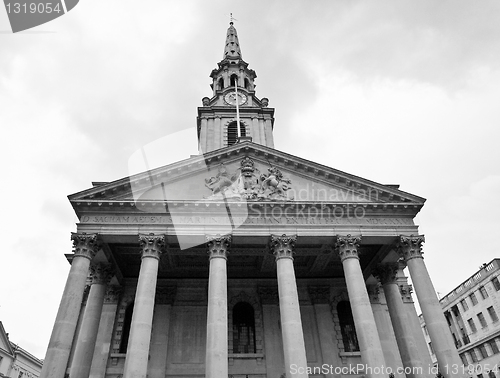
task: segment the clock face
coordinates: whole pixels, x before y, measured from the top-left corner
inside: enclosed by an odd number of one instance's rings
[[[242,105],[242,104],[246,103],[247,99],[246,95],[240,92],[237,93],[234,91],[227,93],[224,97],[225,102],[231,105],[236,105],[236,104],[238,100],[238,105]]]

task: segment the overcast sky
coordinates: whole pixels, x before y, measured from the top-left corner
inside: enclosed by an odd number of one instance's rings
[[[0,9],[0,108],[2,180],[0,317],[12,341],[43,359],[69,268],[63,254],[71,252],[70,232],[75,231],[77,219],[66,196],[90,187],[92,181],[111,181],[128,175],[128,158],[139,148],[177,131],[192,128],[192,135],[163,164],[186,158],[197,152],[196,109],[204,96],[211,96],[209,73],[222,58],[230,11],[234,15],[244,60],[257,72],[257,97],[269,97],[269,106],[276,107],[275,148],[383,184],[401,184],[401,189],[428,199],[416,220],[425,239],[425,261],[438,293],[445,294],[473,274],[481,264],[500,256],[495,241],[500,229],[500,2],[496,1],[244,1],[104,1],[82,1],[65,16],[26,32],[11,34],[5,10]]]

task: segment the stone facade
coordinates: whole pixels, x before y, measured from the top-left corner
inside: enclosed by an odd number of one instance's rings
[[[68,197],[79,219],[73,239],[75,252],[69,256],[71,268],[48,349],[42,378],[84,377],[183,378],[201,377],[266,378],[365,376],[370,377],[432,377],[430,357],[421,348],[425,343],[404,274],[396,262],[407,263],[418,297],[432,322],[441,364],[454,364],[459,358],[444,319],[422,257],[422,239],[413,220],[426,200],[389,185],[383,185],[275,150],[273,139],[274,109],[268,108],[268,99],[255,97],[255,72],[242,60],[236,29],[229,25],[223,59],[211,73],[213,93],[198,110],[198,139],[201,155],[113,182],[103,183]],[[422,369],[406,375],[403,368]],[[442,371],[446,377],[460,376]]]
[[[25,378],[39,378],[42,367],[43,361],[34,356],[16,344],[10,341],[1,321],[0,322],[0,377]]]
[[[484,378],[488,377],[492,378],[500,376],[500,324],[499,320],[500,308],[500,259],[495,259],[479,268],[479,270],[440,300],[443,312],[448,324],[448,328],[456,345],[462,364],[458,367],[472,377]],[[434,363],[437,363],[434,347],[423,316],[419,316],[425,338]]]

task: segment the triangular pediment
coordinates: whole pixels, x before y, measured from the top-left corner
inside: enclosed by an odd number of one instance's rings
[[[6,351],[9,355],[13,356],[13,351],[10,342],[3,326],[2,322],[0,322],[0,350],[2,350]]]
[[[72,203],[91,201],[111,202],[148,201],[218,201],[308,202],[382,204],[392,204],[423,205],[425,199],[402,191],[395,187],[377,183],[261,145],[250,142],[243,142],[227,147],[138,174],[108,183],[99,183],[93,188],[68,196]]]

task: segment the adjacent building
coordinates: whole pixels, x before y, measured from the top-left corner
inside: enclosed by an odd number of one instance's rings
[[[187,378],[374,377],[419,378],[435,376],[417,316],[403,267],[407,265],[441,366],[461,363],[422,257],[423,238],[413,220],[426,201],[393,185],[384,185],[274,149],[274,111],[267,98],[257,97],[254,80],[258,76],[243,59],[236,30],[231,22],[227,31],[223,57],[211,74],[211,91],[197,111],[199,155],[114,181],[95,183],[93,187],[68,197],[79,219],[73,234],[74,252],[66,256],[71,266],[44,363],[42,378],[137,378]],[[441,371],[448,378],[462,375]],[[353,153],[361,154],[353,142]],[[146,150],[143,165],[148,166]]]
[[[488,376],[492,378],[500,376],[500,324],[499,320],[500,308],[500,259],[494,259],[490,262],[482,265],[479,270],[440,300],[447,323],[463,365],[468,367],[466,371],[470,371],[470,376],[481,378]],[[421,324],[433,361],[437,362],[431,340],[423,316],[420,316]]]
[[[13,343],[9,340],[8,335],[5,330],[2,322],[0,320],[0,377],[11,378],[39,378],[42,367],[43,361],[34,356],[19,346]]]

